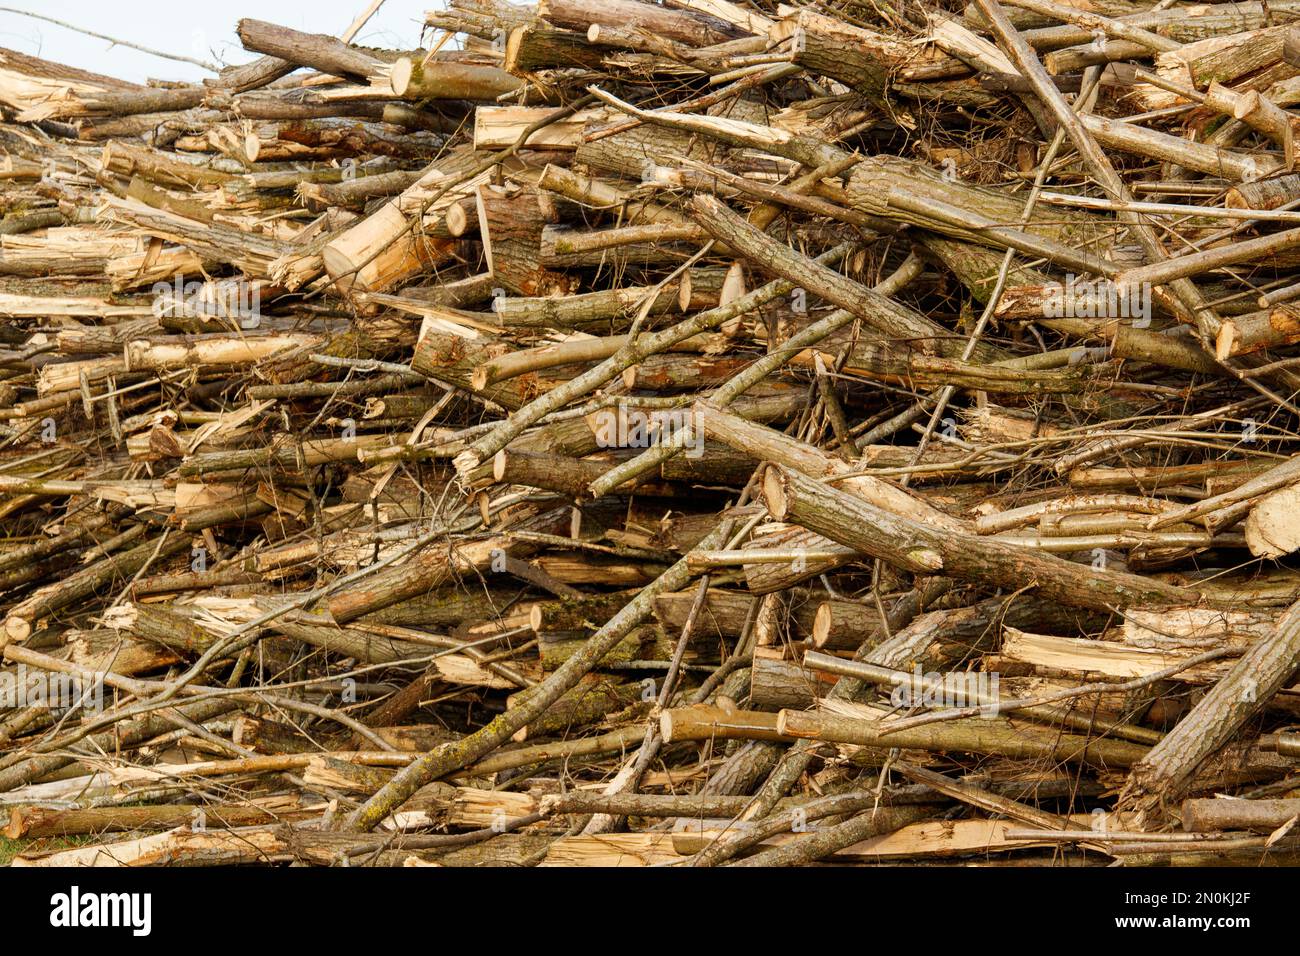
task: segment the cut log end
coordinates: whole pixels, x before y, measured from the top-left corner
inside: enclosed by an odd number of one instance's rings
[[[1290,486],[1264,496],[1252,509],[1245,523],[1245,539],[1250,552],[1257,557],[1270,558],[1279,558],[1300,549],[1300,486]]]
[[[1224,361],[1231,357],[1237,336],[1237,327],[1230,321],[1223,321],[1216,338],[1215,349],[1216,358],[1220,361]]]
[[[15,840],[21,839],[24,835],[26,831],[26,813],[24,807],[14,807],[11,812],[8,824],[2,832],[8,839]]]
[[[404,57],[399,59],[392,65],[389,76],[390,85],[394,94],[400,97],[405,95],[410,86],[414,68],[414,62],[409,58]]]
[[[691,274],[688,270],[682,277],[679,284],[678,293],[678,306],[680,311],[684,313],[688,311],[692,299],[693,287]]]
[[[833,607],[829,602],[825,602],[820,605],[815,613],[811,636],[813,646],[820,649],[825,646],[829,638],[833,617]]]
[[[466,210],[459,204],[453,204],[447,209],[444,217],[449,235],[456,237],[462,237],[468,232],[470,220]]]
[[[1261,97],[1257,91],[1252,90],[1244,93],[1237,99],[1233,109],[1233,115],[1236,120],[1243,120],[1260,108]]]
[[[511,31],[507,37],[503,60],[503,67],[506,71],[517,75],[523,72],[519,60],[520,51],[529,28],[521,26]]]
[[[762,484],[769,513],[777,520],[784,520],[788,512],[788,508],[783,477],[778,469],[768,468],[765,473]]]
[[[675,742],[673,711],[665,709],[661,714],[659,721],[660,731],[660,735],[665,743],[670,743]]]
[[[0,644],[0,650],[6,643],[21,643],[29,638],[33,630],[32,622],[21,617],[9,615],[4,622],[3,635],[4,640]]]
[[[737,261],[731,264],[724,280],[719,298],[719,306],[726,306],[745,295],[746,290],[743,264]]]

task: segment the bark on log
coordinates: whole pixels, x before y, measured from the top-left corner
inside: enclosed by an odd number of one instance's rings
[[[1159,744],[1131,768],[1121,803],[1153,821],[1171,802],[1179,798],[1196,770],[1245,726],[1293,676],[1300,665],[1300,605],[1294,605],[1279,618],[1273,633],[1251,647]]]

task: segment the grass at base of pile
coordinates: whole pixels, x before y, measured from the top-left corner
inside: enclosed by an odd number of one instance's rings
[[[31,851],[48,852],[72,848],[94,842],[95,836],[87,834],[69,837],[39,838],[35,839],[23,838],[16,840],[0,835],[0,867],[7,867],[18,854]]]

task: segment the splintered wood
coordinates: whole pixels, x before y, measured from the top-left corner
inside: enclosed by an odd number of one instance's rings
[[[375,49],[248,19],[235,30],[253,60],[196,85],[130,83],[0,49],[0,822],[15,866],[205,864],[671,866],[942,863],[1103,865],[1300,863],[1300,457],[1300,168],[1300,0],[1228,3],[1015,0],[791,5],[770,0],[450,0],[406,50]]]

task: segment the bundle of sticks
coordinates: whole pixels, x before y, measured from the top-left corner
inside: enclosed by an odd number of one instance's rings
[[[1299,863],[1300,649],[1300,406],[1300,177],[1294,147],[1300,92],[1300,0],[1214,4],[1095,0],[1085,9],[1048,0],[790,5],[769,0],[450,0],[408,50],[377,49],[246,19],[236,32],[253,59],[197,84],[138,85],[0,49],[0,792],[5,856],[16,864],[779,865],[940,861],[1072,865]]]

